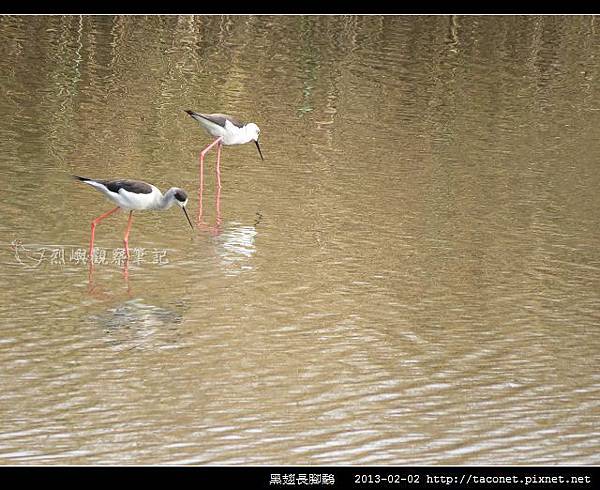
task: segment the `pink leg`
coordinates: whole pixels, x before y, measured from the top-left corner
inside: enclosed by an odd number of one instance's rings
[[[127,259],[124,263],[123,268],[123,276],[126,282],[127,288],[127,292],[131,294],[131,290],[129,282],[128,262],[128,260]]]
[[[208,152],[212,148],[217,144],[217,187],[221,187],[220,180],[220,155],[223,137],[219,137],[201,151],[199,159],[200,161],[199,169],[200,175],[199,202],[198,220],[198,224],[202,223],[201,222],[202,214],[202,198],[204,179],[203,175],[204,171],[204,160],[205,156]]]
[[[214,228],[214,235],[219,235],[221,231],[222,220],[220,203],[221,191],[220,182],[216,190],[215,200],[216,216],[216,222]]]
[[[217,156],[216,169],[216,173],[217,189],[221,190],[221,183],[220,176],[221,178],[220,169],[220,161],[222,145],[222,141],[219,141],[218,145],[217,146]]]
[[[198,225],[202,224],[201,223],[203,211],[203,198],[204,176],[204,153],[202,152],[200,154],[199,174],[200,173],[199,197],[198,218],[197,217]]]
[[[98,223],[103,219],[114,213],[121,208],[117,206],[117,207],[100,216],[92,221],[91,226],[91,230],[90,249],[89,253],[90,257],[90,261],[92,264],[93,260],[94,241],[95,233],[95,229]]]
[[[130,254],[128,244],[128,240],[131,227],[132,223],[132,215],[133,211],[130,211],[130,213],[127,227],[124,238],[124,242],[127,259],[131,258],[130,257]]]

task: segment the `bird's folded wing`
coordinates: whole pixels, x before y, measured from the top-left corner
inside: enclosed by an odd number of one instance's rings
[[[153,189],[152,189],[151,185],[141,181],[131,180],[113,180],[109,181],[97,181],[102,184],[112,192],[118,193],[121,188],[129,192],[140,194],[147,194],[151,193]]]
[[[242,122],[231,116],[223,114],[200,114],[196,113],[205,119],[209,121],[222,127],[225,127],[227,119],[234,125],[239,128],[241,128],[246,124]]]

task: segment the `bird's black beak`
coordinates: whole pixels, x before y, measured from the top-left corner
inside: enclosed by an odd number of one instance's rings
[[[263,158],[261,150],[259,145],[258,140],[255,140],[255,143],[258,150],[259,154],[261,158],[261,160],[265,161],[264,160],[264,158]]]
[[[185,207],[182,207],[182,209],[193,231],[194,228],[187,212]]]

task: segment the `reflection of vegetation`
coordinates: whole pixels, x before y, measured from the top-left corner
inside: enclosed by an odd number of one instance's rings
[[[462,122],[454,114],[465,107],[502,114],[518,101],[532,111],[550,111],[548,92],[577,93],[590,104],[595,100],[598,43],[593,17],[500,17],[302,16],[298,17],[240,16],[132,16],[98,17],[91,16],[2,17],[0,23],[3,82],[2,91],[13,106],[40,108],[38,122],[56,159],[63,159],[75,151],[66,144],[78,133],[77,150],[115,159],[144,154],[148,136],[162,140],[166,145],[178,135],[177,114],[187,106],[252,114],[274,111],[293,101],[300,116],[312,115],[327,132],[329,151],[341,145],[335,140],[332,123],[336,114],[380,121],[387,126],[404,117],[418,121],[422,134],[436,135],[436,141],[453,141]],[[579,73],[580,84],[564,85],[565,73]],[[478,78],[488,89],[474,91]],[[401,139],[404,126],[395,126]]]
[[[315,50],[312,43],[313,37],[312,27],[313,17],[302,16],[297,19],[299,19],[301,33],[300,35],[302,42],[302,61],[304,65],[303,71],[305,75],[303,83],[303,101],[299,111],[301,114],[313,111],[311,100],[310,100],[314,84],[317,78],[316,72],[319,64],[318,58],[318,54]]]
[[[74,125],[74,120],[77,110],[76,103],[80,90],[79,86],[82,78],[83,25],[84,21],[83,16],[75,17],[58,17],[59,23],[58,29],[60,33],[55,45],[55,49],[50,53],[53,60],[51,67],[52,90],[42,92],[44,98],[48,97],[60,105],[57,110],[46,113],[51,119],[47,125],[48,133],[49,151],[53,158],[59,161],[64,159],[61,142],[68,139],[68,132]],[[46,106],[46,101],[42,100],[42,105]]]

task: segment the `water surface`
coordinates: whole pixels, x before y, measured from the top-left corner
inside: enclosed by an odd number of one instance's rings
[[[596,17],[305,16],[59,16],[37,17],[4,16],[0,18],[0,257],[0,460],[1,464],[600,464],[600,440],[600,275],[600,166],[600,38]],[[70,173],[99,178],[140,178],[165,189],[175,185],[189,191],[191,215],[199,215],[198,152],[211,140],[183,110],[231,113],[260,125],[264,163],[252,144],[223,149],[221,193],[215,186],[214,155],[208,157],[203,191],[202,223],[193,234],[180,210],[135,214],[129,243],[135,254],[125,270],[120,252],[127,215],[118,212],[98,226],[95,245],[106,254],[91,275],[86,260],[90,221],[112,207],[101,194],[69,179]]]

